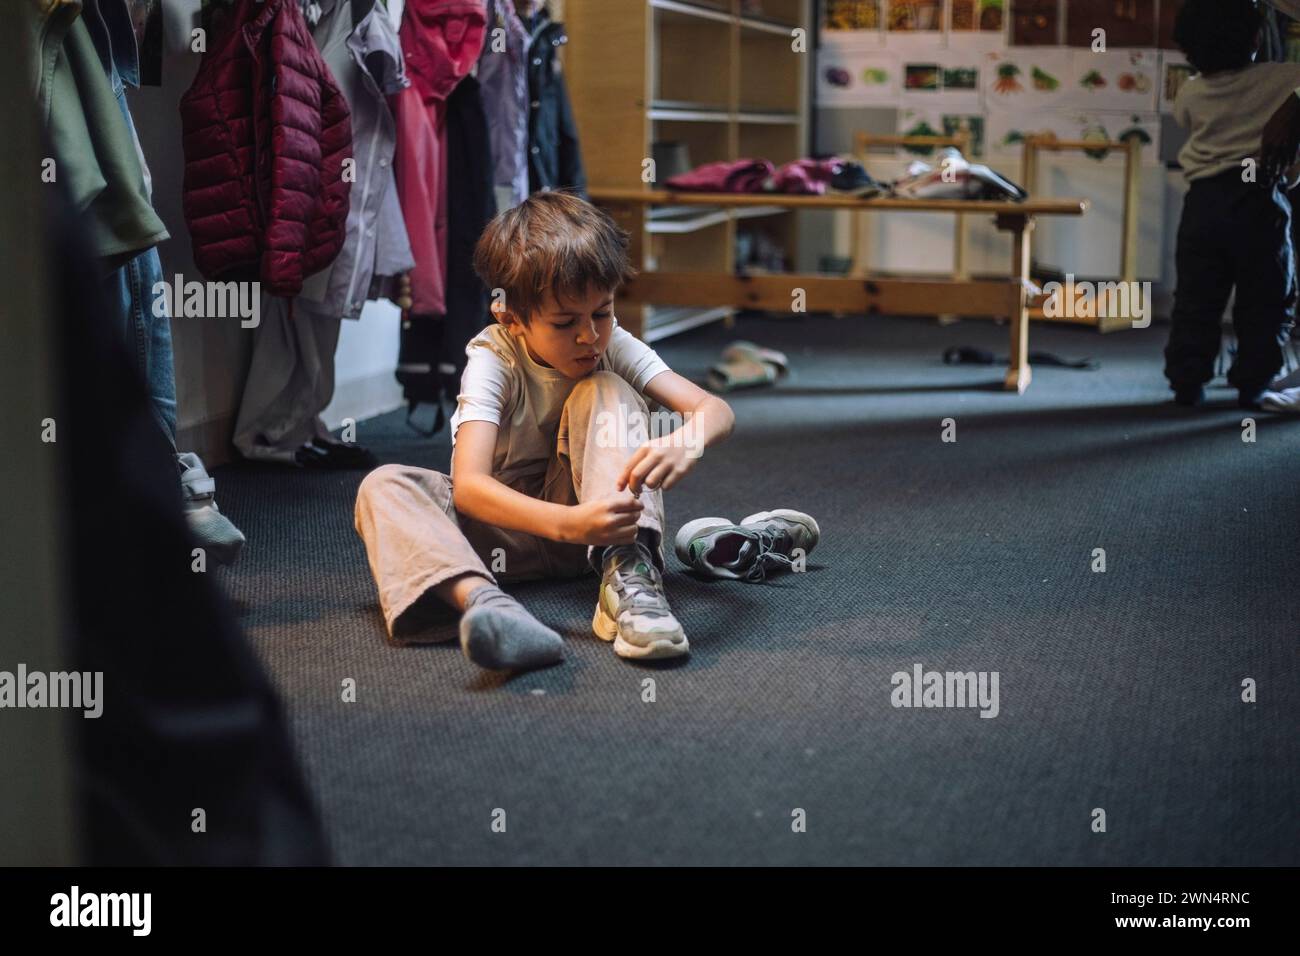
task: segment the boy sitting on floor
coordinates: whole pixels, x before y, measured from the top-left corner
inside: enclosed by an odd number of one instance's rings
[[[1179,405],[1200,405],[1219,351],[1221,317],[1235,286],[1233,320],[1239,347],[1227,379],[1238,390],[1240,407],[1292,411],[1283,397],[1266,389],[1283,364],[1282,349],[1294,323],[1297,295],[1287,178],[1294,183],[1294,168],[1279,182],[1255,177],[1264,125],[1280,104],[1300,90],[1300,63],[1254,63],[1262,41],[1262,15],[1252,0],[1186,0],[1178,14],[1173,35],[1198,73],[1181,87],[1173,106],[1173,117],[1191,133],[1178,158],[1189,183],[1176,242],[1177,283],[1171,330],[1165,353],[1165,373]]]
[[[604,213],[567,192],[541,192],[493,219],[476,245],[475,270],[494,294],[495,322],[471,341],[452,428],[452,477],[422,468],[386,465],[368,475],[359,489],[355,512],[391,639],[400,643],[438,638],[429,626],[460,612],[460,645],[471,662],[493,669],[538,667],[561,661],[562,639],[496,586],[496,571],[505,580],[601,574],[592,630],[622,657],[644,659],[685,655],[689,643],[663,592],[663,493],[691,470],[703,449],[728,437],[735,421],[730,406],[673,372],[651,348],[616,324],[613,293],[633,275],[627,258],[628,236]],[[820,537],[815,520],[796,511],[782,510],[754,514],[737,525],[722,518],[696,519],[678,531],[677,554],[689,567],[716,577],[755,580],[771,565],[788,565],[796,549],[809,554]],[[683,417],[682,426],[670,433],[641,442],[629,423],[650,422],[647,397]]]

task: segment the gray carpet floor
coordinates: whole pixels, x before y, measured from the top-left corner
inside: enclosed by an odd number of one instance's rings
[[[946,345],[1006,349],[1005,328],[972,320],[944,329],[927,320],[803,317],[701,329],[657,346],[672,367],[698,382],[724,343],[742,336],[788,351],[793,374],[776,388],[733,395],[737,429],[666,499],[672,531],[690,518],[792,506],[816,516],[824,534],[805,571],[756,584],[696,581],[671,556],[667,590],[694,652],[678,665],[629,665],[589,632],[596,579],[520,585],[513,592],[568,640],[564,665],[509,678],[476,670],[454,645],[389,647],[351,508],[361,474],[294,473],[240,465],[217,470],[219,503],[250,539],[240,563],[218,573],[250,639],[283,694],[304,769],[317,796],[337,860],[345,864],[776,864],[1297,865],[1297,686],[1300,501],[1295,480],[1300,423],[1257,413],[1257,442],[1245,444],[1234,392],[1218,387],[1205,410],[1172,407],[1160,372],[1165,326],[1101,336],[1088,330],[1035,325],[1032,347],[1101,360],[1096,372],[1039,367],[1024,397],[999,391],[1002,368],[942,365]],[[891,675],[920,663],[926,670],[999,672],[999,716],[982,720],[974,709],[904,709],[891,706]],[[360,423],[357,438],[387,460],[447,469],[449,436],[420,439],[396,413]],[[957,442],[940,441],[943,418],[956,420]],[[1257,682],[1257,702],[1241,701],[1243,679]],[[341,701],[343,679],[356,680],[356,702]],[[1106,572],[1091,571],[1094,548],[1105,548]],[[1105,833],[1093,832],[1096,807],[1105,810]]]

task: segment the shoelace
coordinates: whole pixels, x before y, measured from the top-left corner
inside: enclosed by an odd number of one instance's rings
[[[662,596],[661,585],[655,578],[652,571],[643,572],[635,569],[643,563],[648,569],[653,569],[652,559],[638,547],[639,553],[625,564],[616,569],[632,603],[638,605],[658,604]]]
[[[793,569],[793,560],[774,549],[778,546],[779,538],[786,532],[764,529],[756,532],[760,550],[754,562],[744,575],[745,581],[756,582],[763,581],[769,569],[774,568]]]

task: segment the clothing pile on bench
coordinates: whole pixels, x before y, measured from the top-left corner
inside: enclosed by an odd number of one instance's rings
[[[868,198],[882,195],[900,198],[927,199],[985,199],[1021,201],[1027,198],[1027,191],[984,165],[971,163],[955,147],[940,151],[935,167],[920,161],[912,163],[904,177],[892,183],[882,183],[872,178],[860,163],[841,157],[799,159],[778,167],[766,159],[750,158],[709,163],[665,180],[666,188],[686,192],[701,192],[806,195],[823,195],[828,191]]]

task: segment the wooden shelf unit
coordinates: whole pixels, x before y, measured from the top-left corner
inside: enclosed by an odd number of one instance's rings
[[[656,171],[655,182],[644,178],[654,142],[684,143],[691,165],[748,157],[766,159],[778,165],[807,155],[809,83],[812,51],[811,0],[762,0],[760,12],[743,12],[743,0],[564,0],[563,13],[569,41],[564,50],[564,71],[579,130],[589,188],[659,188],[669,173]],[[651,216],[646,206],[624,208],[619,223],[631,233],[633,265],[639,269],[734,274],[738,221],[780,240],[790,267],[795,264],[795,213],[784,207],[698,209],[689,214]],[[620,325],[651,340],[711,321],[731,320],[734,309],[692,309],[625,304],[618,307]],[[795,28],[804,29],[803,53],[793,50]]]

